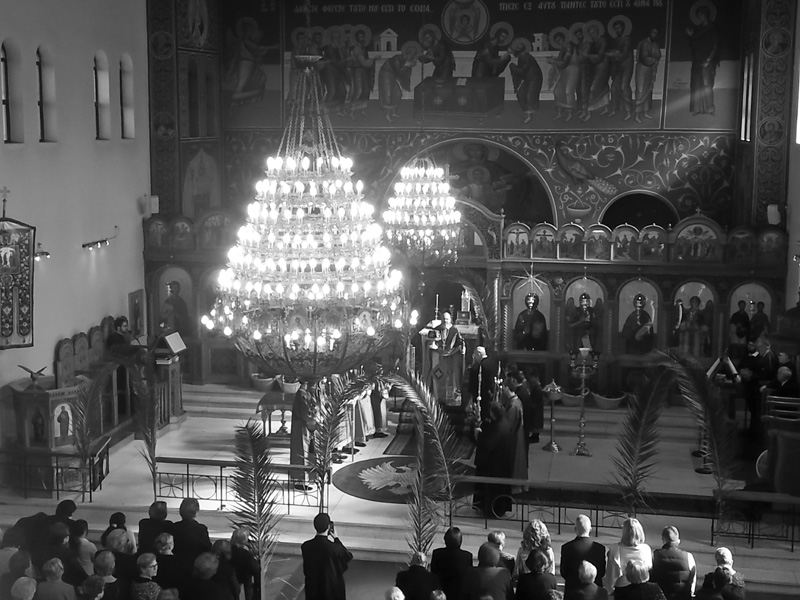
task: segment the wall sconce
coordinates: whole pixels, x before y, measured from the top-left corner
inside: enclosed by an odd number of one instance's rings
[[[95,249],[99,249],[104,246],[108,246],[111,240],[117,237],[119,228],[115,224],[114,229],[114,233],[112,236],[91,242],[83,243],[82,246],[83,249],[87,249],[91,251]]]
[[[42,245],[39,241],[37,244],[37,250],[34,254],[34,259],[37,263],[42,259],[48,259],[52,256],[49,252],[42,249]]]

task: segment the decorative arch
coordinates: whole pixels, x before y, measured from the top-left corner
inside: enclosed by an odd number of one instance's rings
[[[513,147],[495,140],[473,136],[459,136],[418,146],[424,149],[397,161],[390,167],[393,172],[383,198],[384,204],[403,166],[422,156],[431,157],[439,166],[448,165],[451,178],[451,186],[455,195],[461,199],[480,204],[496,215],[503,213],[509,221],[520,221],[532,225],[539,222],[555,221],[555,206],[546,179],[537,166]],[[538,210],[529,207],[537,203],[537,198],[546,201],[547,210]],[[530,199],[533,194],[533,202],[521,200]]]
[[[678,212],[668,200],[659,194],[653,192],[633,191],[616,197],[603,208],[600,217],[600,222],[612,229],[624,224],[631,225],[640,230],[646,226],[655,224],[667,229],[677,224],[680,219]]]

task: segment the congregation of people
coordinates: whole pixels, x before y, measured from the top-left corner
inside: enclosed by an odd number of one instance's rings
[[[705,600],[743,600],[745,596],[745,580],[733,569],[733,558],[729,549],[722,547],[715,551],[716,568],[699,579],[693,554],[681,549],[679,531],[673,526],[664,527],[661,536],[661,545],[653,549],[646,544],[643,527],[637,519],[629,518],[623,524],[620,542],[607,548],[593,539],[590,518],[581,514],[575,521],[575,538],[562,545],[558,565],[547,526],[537,518],[528,523],[516,554],[507,552],[504,532],[492,531],[478,549],[476,564],[471,552],[462,548],[463,534],[458,527],[449,527],[444,536],[444,547],[433,550],[429,564],[425,553],[413,553],[408,569],[397,573],[395,585],[386,592],[386,600],[604,600],[610,597],[620,600],[687,600],[694,597]]]
[[[0,544],[0,600],[188,600],[252,600],[260,597],[260,563],[248,547],[249,532],[243,528],[235,529],[229,539],[210,540],[207,527],[198,521],[199,503],[194,497],[182,500],[177,521],[170,520],[166,503],[158,500],[150,506],[148,517],[138,522],[138,537],[122,512],[111,513],[107,528],[96,542],[89,539],[89,523],[79,517],[77,505],[71,499],[60,502],[51,516],[43,512],[22,518],[4,532]]]
[[[89,524],[76,516],[78,509],[72,499],[60,502],[52,516],[42,512],[20,519],[3,534],[0,544],[0,600],[252,600],[260,598],[260,561],[248,547],[249,531],[235,528],[229,539],[210,540],[208,528],[198,521],[199,502],[189,497],[180,504],[179,521],[171,521],[164,501],[153,502],[148,517],[139,521],[137,536],[120,511],[110,515],[108,526],[96,543],[89,539]],[[624,521],[619,542],[607,548],[592,537],[592,521],[584,514],[575,520],[575,538],[561,545],[559,562],[546,523],[536,518],[527,524],[518,549],[507,548],[505,532],[492,530],[477,550],[477,562],[470,551],[462,548],[463,535],[459,527],[451,527],[444,533],[444,546],[433,550],[429,559],[424,552],[413,552],[408,568],[397,573],[395,586],[386,592],[387,600],[603,600],[609,597],[624,600],[745,600],[745,582],[734,569],[731,551],[720,547],[714,555],[717,567],[700,579],[693,555],[681,549],[679,531],[673,526],[664,527],[660,546],[653,548],[646,544],[643,526],[632,517]],[[330,515],[321,512],[312,520],[316,535],[301,546],[305,600],[346,600],[345,572],[353,556],[336,535]]]

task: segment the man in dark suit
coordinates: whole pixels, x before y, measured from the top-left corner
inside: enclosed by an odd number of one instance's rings
[[[346,600],[346,593],[343,575],[347,568],[352,555],[335,535],[333,524],[326,513],[319,513],[313,520],[316,536],[300,545],[303,559],[303,570],[305,578],[305,594],[306,600]]]
[[[192,565],[197,557],[204,552],[210,552],[212,548],[207,527],[196,520],[199,509],[199,501],[194,498],[185,498],[180,505],[179,512],[182,520],[172,525],[172,533],[174,541],[174,554],[183,564]]]
[[[424,552],[414,552],[408,569],[398,573],[396,577],[396,586],[402,591],[405,596],[405,600],[429,600],[430,596],[433,591],[441,588],[439,578],[434,574],[428,571],[427,566],[427,558]]]
[[[597,571],[595,583],[602,587],[602,581],[605,574],[606,560],[606,548],[601,544],[594,541],[590,538],[591,522],[588,516],[581,514],[576,518],[575,525],[576,538],[562,546],[560,564],[560,573],[565,581],[565,594],[574,588],[581,586],[579,571],[582,562],[587,561],[596,567]]]
[[[431,572],[439,578],[442,590],[448,598],[457,598],[460,591],[463,578],[467,570],[472,567],[473,559],[471,552],[461,549],[462,541],[462,533],[458,527],[451,527],[446,532],[444,536],[445,547],[433,550],[430,566]]]
[[[488,595],[494,600],[513,600],[514,594],[511,574],[507,568],[497,566],[501,555],[498,550],[493,544],[486,542],[479,547],[478,558],[478,566],[468,570],[464,577],[459,598],[463,600],[479,600]]]

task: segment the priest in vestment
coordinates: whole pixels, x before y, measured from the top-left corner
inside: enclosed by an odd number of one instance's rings
[[[440,340],[431,344],[431,349],[439,352],[439,368],[443,374],[437,379],[435,375],[437,395],[440,401],[444,400],[450,403],[460,397],[460,387],[463,374],[463,360],[464,342],[458,330],[453,323],[452,316],[449,312],[444,312],[442,316],[442,324],[437,328],[440,333]]]

